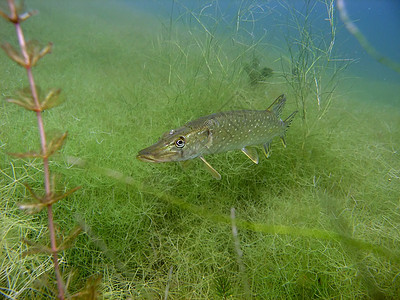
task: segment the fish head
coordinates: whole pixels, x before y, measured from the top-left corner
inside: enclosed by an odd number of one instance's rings
[[[201,155],[206,151],[211,139],[210,131],[206,128],[196,128],[184,127],[164,133],[158,142],[140,151],[137,156],[138,159],[147,162],[161,162],[182,161],[192,159]]]

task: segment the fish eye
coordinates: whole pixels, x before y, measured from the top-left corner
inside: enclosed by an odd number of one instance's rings
[[[179,137],[175,142],[175,146],[178,148],[183,148],[185,145],[185,140],[183,136]]]

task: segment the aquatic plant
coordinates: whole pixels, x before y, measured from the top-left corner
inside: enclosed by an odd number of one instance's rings
[[[254,85],[255,84],[263,82],[269,77],[272,76],[273,72],[272,68],[267,67],[263,67],[261,68],[259,60],[256,56],[253,56],[251,62],[247,63],[244,64],[244,69],[248,75],[250,80],[250,84]]]
[[[63,133],[49,134],[45,129],[43,117],[42,113],[61,104],[62,100],[60,96],[61,90],[57,88],[51,89],[44,94],[37,85],[33,73],[33,69],[40,59],[51,52],[52,47],[52,43],[48,43],[46,46],[42,47],[38,41],[32,40],[26,41],[21,25],[25,21],[36,14],[37,11],[22,12],[23,8],[23,1],[19,4],[12,0],[8,0],[9,14],[4,11],[0,10],[0,16],[15,26],[19,47],[18,51],[9,43],[3,43],[1,46],[9,58],[21,66],[26,70],[29,86],[15,92],[15,96],[6,100],[36,114],[38,130],[40,141],[40,150],[21,153],[8,153],[12,156],[23,159],[38,159],[42,160],[44,193],[40,189],[34,188],[27,184],[25,185],[31,196],[31,202],[26,203],[22,203],[18,206],[29,213],[38,213],[44,209],[47,209],[48,229],[50,241],[50,247],[27,240],[24,241],[31,247],[24,255],[29,255],[37,253],[48,254],[52,256],[52,258],[57,285],[57,297],[63,300],[66,296],[66,288],[60,268],[59,261],[59,253],[70,247],[74,240],[81,230],[78,226],[75,228],[59,242],[57,227],[54,221],[54,216],[53,205],[70,195],[81,187],[79,186],[71,189],[62,193],[58,192],[57,187],[57,177],[50,172],[50,158],[61,149],[67,136],[67,132]],[[89,284],[88,291],[84,291],[79,294],[96,295],[96,288],[93,289],[94,284]]]
[[[292,2],[281,2],[290,17],[287,26],[289,31],[286,37],[286,41],[289,55],[288,59],[282,56],[281,61],[283,76],[294,95],[297,106],[300,112],[306,128],[305,138],[308,136],[317,123],[327,112],[332,102],[337,85],[339,81],[339,76],[348,66],[352,60],[347,58],[341,59],[335,57],[335,48],[337,25],[334,2],[333,0],[325,0],[320,2],[309,0],[303,0],[301,9],[297,7]],[[325,6],[326,10],[326,19],[329,23],[330,32],[328,37],[322,32],[316,32],[314,24],[316,15],[316,7],[320,8],[321,4]]]

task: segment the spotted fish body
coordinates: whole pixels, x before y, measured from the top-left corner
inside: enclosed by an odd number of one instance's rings
[[[238,111],[224,112],[204,117],[189,123],[185,126],[193,128],[202,127],[205,123],[211,134],[212,139],[203,154],[212,154],[234,150],[241,149],[248,146],[255,145],[264,144],[270,141],[273,137],[283,135],[285,131],[285,123],[277,117],[273,112],[267,111],[245,110]]]
[[[267,110],[244,110],[216,113],[211,115],[205,116],[190,122],[179,128],[165,133],[157,143],[140,151],[137,157],[141,160],[151,162],[183,161],[199,157],[207,166],[216,179],[221,179],[219,174],[202,156],[234,150],[242,150],[253,162],[258,163],[258,155],[255,149],[245,147],[256,145],[264,145],[264,151],[267,157],[269,156],[270,143],[273,138],[279,136],[285,145],[284,135],[286,131],[297,112],[293,112],[284,122],[280,117],[283,108],[286,101],[285,95],[280,95]]]

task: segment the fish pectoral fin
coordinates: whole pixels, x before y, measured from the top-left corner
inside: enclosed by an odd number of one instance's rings
[[[181,161],[181,165],[183,169],[185,169],[189,167],[190,167],[191,163],[192,165],[192,160],[184,160],[186,161]]]
[[[219,180],[221,179],[221,175],[205,160],[202,156],[198,157],[203,161],[207,168],[207,169],[215,179]]]
[[[270,142],[266,143],[263,145],[264,151],[264,155],[265,153],[266,158],[269,158],[271,154]]]
[[[245,147],[241,149],[242,152],[256,164],[258,164],[259,160],[259,158],[258,154],[257,149],[253,148],[245,148]]]

